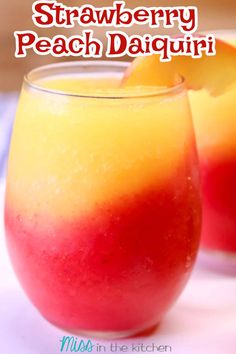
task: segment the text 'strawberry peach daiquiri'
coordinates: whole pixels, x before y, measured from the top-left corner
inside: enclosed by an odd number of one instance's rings
[[[23,86],[13,133],[8,170],[5,215],[7,242],[12,262],[22,285],[32,302],[49,321],[63,328],[108,337],[128,336],[151,327],[160,321],[179,295],[188,279],[197,253],[200,231],[200,207],[198,163],[189,105],[183,83],[179,81],[173,88],[150,87],[122,88],[121,81],[129,64],[114,62],[83,62],[48,66],[33,71],[26,78]]]
[[[223,33],[216,42],[216,57],[204,57],[200,59],[194,59],[187,57],[176,57],[169,63],[160,63],[158,56],[153,56],[136,59],[127,71],[123,82],[123,86],[150,85],[173,85],[181,74],[186,79],[195,126],[200,162],[202,181],[203,207],[202,247],[207,250],[218,252],[223,251],[235,258],[236,250],[236,125],[236,34]]]

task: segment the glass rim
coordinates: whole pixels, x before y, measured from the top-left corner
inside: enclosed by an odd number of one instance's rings
[[[68,61],[56,63],[40,66],[36,68],[29,71],[24,77],[24,81],[29,87],[34,89],[38,91],[67,97],[72,97],[94,99],[120,99],[141,98],[145,98],[159,96],[166,96],[176,94],[184,90],[185,90],[185,79],[181,76],[179,76],[180,80],[179,82],[169,87],[153,86],[152,87],[147,86],[145,92],[131,92],[131,90],[126,93],[121,90],[121,93],[119,90],[113,89],[111,95],[103,92],[99,94],[99,90],[95,88],[94,91],[88,92],[72,92],[65,90],[59,90],[51,88],[47,88],[42,85],[32,78],[33,75],[42,73],[51,69],[75,68],[78,67],[83,68],[95,67],[99,67],[110,68],[114,69],[118,67],[125,69],[130,65],[130,62],[126,61],[93,60],[81,60],[79,61]],[[49,74],[44,77],[54,76]]]

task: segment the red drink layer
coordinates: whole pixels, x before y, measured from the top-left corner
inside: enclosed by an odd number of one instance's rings
[[[124,198],[114,203],[104,205],[92,214],[69,223],[60,219],[56,220],[50,215],[43,217],[35,215],[33,219],[26,219],[14,211],[14,205],[6,205],[6,225],[8,246],[15,269],[25,290],[32,301],[47,319],[64,328],[103,331],[124,331],[130,328],[141,330],[158,322],[179,294],[188,278],[197,252],[199,235],[199,213],[200,205],[197,184],[183,178],[187,172],[184,164],[172,178],[160,188],[154,186],[135,195]]]
[[[219,250],[231,252],[236,252],[236,158],[232,158],[227,158],[210,161],[202,161],[201,165],[202,177],[203,203],[203,221],[202,244],[206,249]]]

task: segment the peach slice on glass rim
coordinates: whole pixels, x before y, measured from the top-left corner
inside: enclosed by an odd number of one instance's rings
[[[122,83],[122,87],[137,86],[153,86],[170,87],[175,85],[180,81],[180,77],[184,77],[188,89],[196,90],[205,89],[212,95],[218,95],[222,93],[236,81],[236,48],[221,40],[216,39],[216,56],[207,56],[203,54],[202,58],[193,58],[189,56],[174,56],[170,62],[160,62],[159,55],[152,54],[154,55],[143,57],[137,57],[130,65],[125,73]]]

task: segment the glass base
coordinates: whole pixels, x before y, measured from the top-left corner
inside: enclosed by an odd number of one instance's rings
[[[116,332],[102,331],[89,331],[77,330],[79,331],[74,330],[68,331],[79,336],[88,338],[92,340],[93,339],[106,339],[108,340],[125,338],[129,337],[133,337],[142,331],[138,330],[133,330]]]
[[[214,250],[206,249],[202,248],[200,252],[198,257],[201,264],[208,269],[227,274],[236,276],[236,253],[226,252],[227,251]]]
[[[44,318],[54,326],[55,326],[59,329],[71,334],[73,336],[84,337],[92,340],[93,339],[105,339],[109,340],[125,338],[134,337],[146,337],[153,334],[159,327],[159,323],[155,324],[146,328],[129,330],[123,331],[104,331],[72,329],[67,328],[59,326],[51,321],[49,320],[43,315]]]
[[[112,332],[106,331],[85,331],[81,330],[77,331],[71,331],[74,333],[81,336],[89,338],[106,339],[110,340],[115,339],[127,338],[134,337],[146,337],[153,334],[159,327],[160,323],[158,323],[154,325],[144,329],[140,329],[123,331],[116,331]]]

